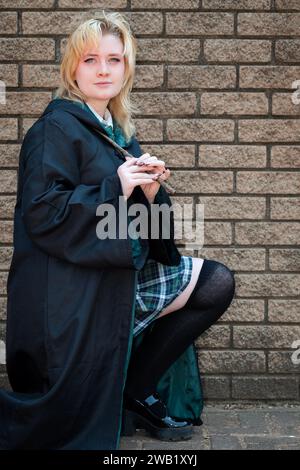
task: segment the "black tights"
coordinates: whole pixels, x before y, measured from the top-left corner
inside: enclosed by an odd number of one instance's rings
[[[146,332],[142,342],[136,349],[130,360],[125,390],[130,395],[142,399],[155,392],[157,384],[164,373],[184,352],[193,341],[218,320],[228,308],[233,298],[235,289],[235,279],[232,271],[223,264],[213,260],[204,260],[197,282],[186,304],[180,309],[155,320],[152,329]]]

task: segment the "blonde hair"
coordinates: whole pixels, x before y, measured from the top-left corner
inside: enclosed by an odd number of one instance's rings
[[[130,91],[132,90],[135,71],[135,60],[137,47],[137,43],[135,38],[132,34],[130,26],[126,19],[118,12],[110,12],[106,13],[103,9],[101,13],[79,25],[68,38],[62,61],[60,67],[60,84],[55,93],[54,98],[63,98],[82,103],[87,100],[87,96],[79,90],[75,77],[75,72],[79,62],[86,48],[92,46],[99,47],[99,37],[103,34],[113,34],[121,39],[124,46],[123,52],[125,65],[124,83],[118,95],[110,99],[108,108],[114,118],[122,129],[127,141],[135,134],[135,126],[132,120],[132,114],[139,111],[138,107],[133,104],[130,99]]]

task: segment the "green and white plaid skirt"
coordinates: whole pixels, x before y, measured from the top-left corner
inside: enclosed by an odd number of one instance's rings
[[[140,333],[158,316],[160,312],[170,304],[178,295],[182,293],[189,283],[192,275],[192,257],[185,256],[181,256],[181,263],[177,266],[170,266],[162,264],[150,258],[147,260],[143,268],[139,271],[136,294],[135,315],[134,327],[132,336],[136,336]]]

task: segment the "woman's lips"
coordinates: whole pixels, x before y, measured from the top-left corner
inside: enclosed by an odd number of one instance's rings
[[[107,86],[112,84],[110,82],[106,82],[104,83],[98,83],[94,84],[101,87],[102,86]]]

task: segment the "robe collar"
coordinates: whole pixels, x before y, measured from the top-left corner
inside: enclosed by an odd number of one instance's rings
[[[47,106],[43,112],[42,116],[47,114],[57,109],[65,111],[70,113],[73,115],[86,125],[106,132],[110,138],[111,138],[119,145],[123,148],[127,147],[131,144],[133,137],[131,139],[127,140],[121,127],[111,114],[111,117],[113,126],[109,126],[98,118],[95,114],[85,102],[79,102],[63,98],[54,98]]]

